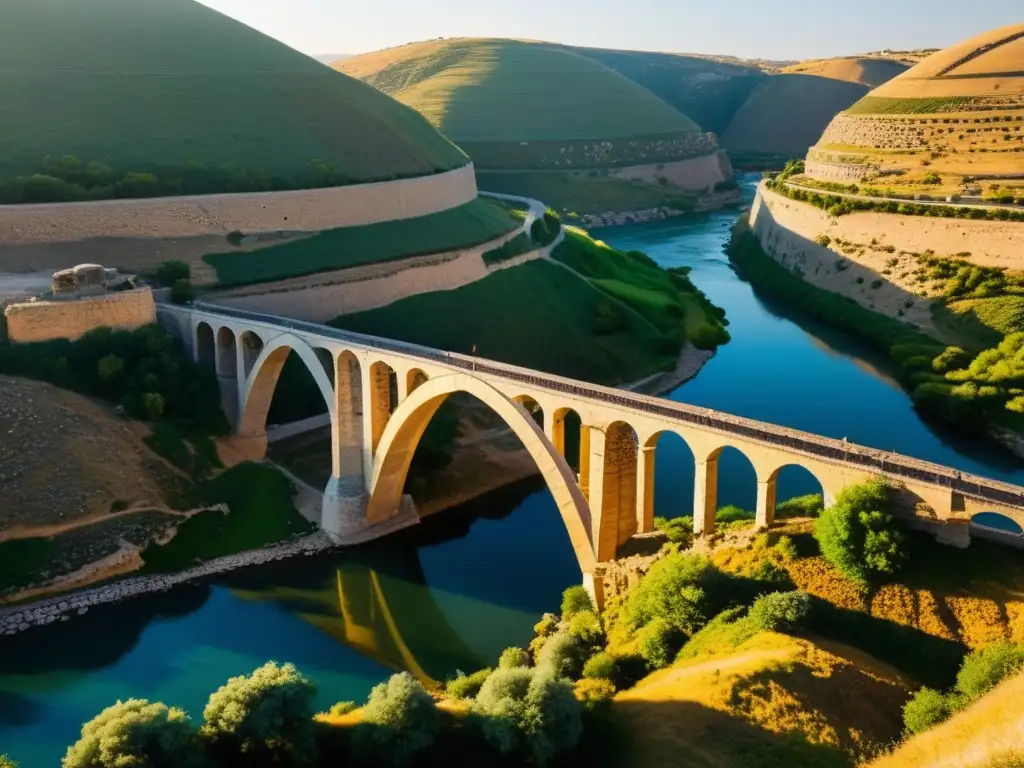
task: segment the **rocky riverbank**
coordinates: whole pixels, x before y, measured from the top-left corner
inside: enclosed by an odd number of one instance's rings
[[[86,614],[92,607],[119,602],[139,596],[165,591],[179,585],[245,567],[259,565],[300,555],[310,556],[330,549],[336,546],[324,532],[318,532],[307,536],[256,550],[216,559],[179,573],[131,578],[91,589],[22,606],[0,609],[0,635],[9,636],[40,626],[70,620],[73,616]]]
[[[710,194],[702,196],[693,210],[681,210],[669,207],[659,207],[634,211],[620,212],[607,212],[596,214],[585,214],[580,217],[580,223],[584,228],[589,229],[655,221],[681,216],[692,213],[702,213],[720,209],[729,205],[737,204],[740,200],[740,194],[738,190],[731,190],[723,192]]]

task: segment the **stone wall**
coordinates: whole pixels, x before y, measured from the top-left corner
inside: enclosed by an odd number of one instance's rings
[[[917,119],[913,116],[905,117],[896,116],[886,117],[862,117],[841,113],[832,120],[819,141],[819,145],[845,145],[872,148],[880,150],[897,150],[920,149],[929,146],[925,136],[926,130],[923,126],[928,120]]]
[[[848,164],[825,162],[808,158],[805,162],[805,172],[807,176],[817,180],[850,183],[857,183],[866,175],[874,170],[873,166],[861,164]]]
[[[231,194],[59,204],[0,206],[0,246],[17,246],[42,243],[66,243],[101,238],[179,238],[227,234],[236,230],[245,233],[284,230],[313,231],[423,216],[457,207],[476,198],[477,190],[473,165],[431,176],[333,188],[245,194]]]
[[[614,169],[609,172],[609,177],[657,183],[660,178],[665,178],[670,185],[691,191],[701,191],[713,187],[716,183],[732,179],[733,169],[725,151],[720,150],[711,154],[696,158],[668,163],[641,165]]]
[[[204,298],[211,303],[253,311],[289,317],[310,322],[326,322],[340,316],[382,307],[404,298],[421,293],[452,290],[484,278],[493,272],[517,266],[541,257],[543,250],[536,250],[488,267],[483,260],[483,253],[493,249],[519,234],[519,229],[496,240],[470,249],[314,275],[271,284],[215,293]]]
[[[40,342],[55,339],[76,339],[94,328],[105,326],[117,329],[130,329],[137,328],[155,321],[155,307],[152,292],[148,287],[73,300],[24,302],[10,305],[4,310],[8,336],[11,342],[18,343]]]

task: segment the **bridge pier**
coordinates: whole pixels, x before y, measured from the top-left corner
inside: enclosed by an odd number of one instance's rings
[[[639,447],[637,454],[637,480],[636,519],[637,533],[643,534],[654,532],[655,471],[656,447],[652,445],[644,447]]]
[[[324,491],[321,512],[321,520],[320,527],[333,538],[342,541],[367,527],[367,499],[362,474],[344,477],[332,477]]]
[[[718,457],[715,456],[704,461],[697,461],[695,469],[694,499],[693,510],[693,526],[695,535],[702,535],[714,533],[717,508],[718,471]]]
[[[774,521],[777,497],[777,475],[772,475],[768,480],[758,480],[757,487],[755,527],[759,529],[767,528]]]

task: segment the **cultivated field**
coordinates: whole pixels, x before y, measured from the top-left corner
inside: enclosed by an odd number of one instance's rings
[[[345,61],[338,66],[341,71],[363,77],[367,82],[421,112],[445,134],[457,142],[505,142],[624,138],[699,130],[696,124],[653,94],[604,66],[557,46],[520,41],[492,39],[454,39],[404,46]]]
[[[413,111],[266,36],[192,0],[141,2],[134,0],[35,0],[0,4],[0,103],[4,104],[4,139],[0,146],[0,182],[45,170],[44,158],[74,155],[82,162],[81,183],[101,175],[119,179],[129,171],[151,171],[164,180],[230,163],[242,177],[256,175],[278,185],[298,186],[314,160],[324,163],[336,184],[430,174],[466,164],[465,156]]]

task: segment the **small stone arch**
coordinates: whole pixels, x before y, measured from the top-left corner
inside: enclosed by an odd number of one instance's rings
[[[405,395],[406,397],[421,385],[429,380],[429,376],[422,370],[418,368],[410,368],[405,375]]]
[[[291,334],[283,334],[265,344],[246,383],[238,432],[242,437],[265,434],[267,418],[280,374],[289,356],[293,352],[303,361],[313,377],[327,405],[328,412],[334,417],[334,394],[331,383],[325,372],[320,359],[312,347],[299,338]]]
[[[1009,515],[999,511],[992,510],[979,512],[972,515],[970,521],[972,528],[979,526],[987,529],[1000,531],[1012,535],[1020,536],[1024,537],[1024,527],[1020,522]]]
[[[711,450],[695,451],[694,531],[698,533],[713,532],[719,509],[726,507],[739,507],[751,514],[752,521],[756,514],[758,487],[757,465],[741,447],[728,443],[718,443]],[[729,480],[726,494],[721,493],[722,486],[721,479],[723,465]]]
[[[527,410],[542,429],[545,427],[545,416],[543,408],[537,400],[529,395],[519,395],[511,399],[515,402],[521,405]]]
[[[591,522],[589,510],[571,469],[523,407],[486,383],[466,374],[457,373],[431,379],[419,387],[399,406],[381,438],[374,462],[367,513],[369,524],[382,522],[394,514],[400,504],[407,474],[419,440],[439,407],[452,393],[465,393],[488,405],[514,432],[536,463],[553,496],[567,530],[581,569],[585,575],[592,574],[596,563],[594,548],[591,539]]]
[[[264,345],[262,338],[257,334],[250,330],[246,330],[240,336],[240,341],[242,353],[243,372],[246,377],[250,376],[256,361],[263,349]]]
[[[581,471],[589,460],[589,440],[585,450],[583,443],[584,438],[581,418],[579,413],[570,407],[560,407],[554,409],[549,415],[547,426],[547,434],[559,454],[563,456],[569,465]]]
[[[779,512],[780,506],[789,500],[812,495],[821,496],[821,503],[824,507],[826,496],[825,486],[812,469],[794,461],[778,466],[764,479],[759,478],[759,483],[766,483],[764,503],[767,523],[771,523]],[[804,477],[794,477],[796,470]],[[784,480],[786,484],[780,484],[780,477]],[[784,477],[783,470],[789,470]]]
[[[672,518],[692,515],[694,496],[695,465],[694,450],[686,436],[678,430],[664,429],[647,436],[639,447],[638,468],[638,519],[641,532],[651,532],[654,528],[655,509],[664,517]]]
[[[393,412],[398,405],[397,376],[394,370],[387,362],[379,360],[370,364],[368,371],[368,388],[363,393],[363,407],[369,409],[369,418],[371,443],[369,447],[373,456],[376,452],[381,438]]]
[[[215,335],[212,326],[204,321],[200,321],[196,327],[196,341],[195,345],[196,353],[196,361],[203,366],[212,369],[216,369],[217,359]]]
[[[231,328],[222,325],[218,330],[216,341],[216,369],[218,376],[226,378],[237,378],[237,356],[235,335]]]

